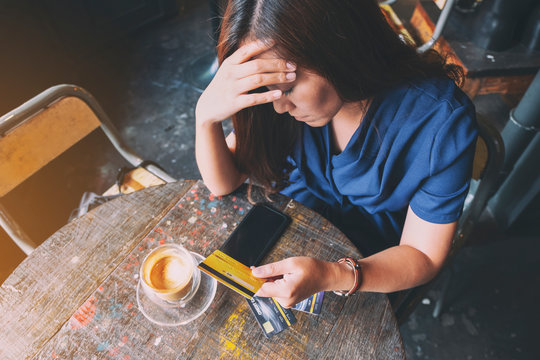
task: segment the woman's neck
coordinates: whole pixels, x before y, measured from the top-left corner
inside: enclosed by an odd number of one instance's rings
[[[339,154],[345,149],[352,136],[360,125],[371,102],[370,100],[364,100],[364,101],[352,103],[345,103],[336,115],[335,115],[330,124],[331,140],[331,148],[333,154]]]

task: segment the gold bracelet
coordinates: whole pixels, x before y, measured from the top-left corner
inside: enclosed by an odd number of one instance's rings
[[[362,278],[361,265],[355,259],[348,257],[340,259],[336,263],[346,263],[350,266],[353,271],[355,276],[355,280],[352,288],[348,291],[343,290],[339,291],[332,291],[336,294],[342,296],[349,296],[357,292],[362,282]]]

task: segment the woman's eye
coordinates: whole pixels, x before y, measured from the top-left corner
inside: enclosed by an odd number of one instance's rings
[[[293,88],[292,86],[290,89],[282,91],[282,94],[286,96],[290,94],[291,92],[292,94]]]

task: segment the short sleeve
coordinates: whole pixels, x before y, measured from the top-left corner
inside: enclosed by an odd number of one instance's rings
[[[429,159],[429,176],[423,182],[411,199],[410,206],[416,215],[429,222],[436,223],[450,223],[459,219],[469,187],[471,176],[477,136],[476,120],[474,106],[470,104],[458,108],[451,112],[441,125],[434,138]]]

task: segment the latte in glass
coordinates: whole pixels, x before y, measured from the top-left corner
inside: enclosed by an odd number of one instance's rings
[[[197,289],[200,278],[199,271],[192,255],[183,246],[176,244],[166,244],[160,246],[149,253],[143,261],[140,272],[143,288],[147,293],[151,292],[161,299],[172,302],[184,302],[189,300]]]

